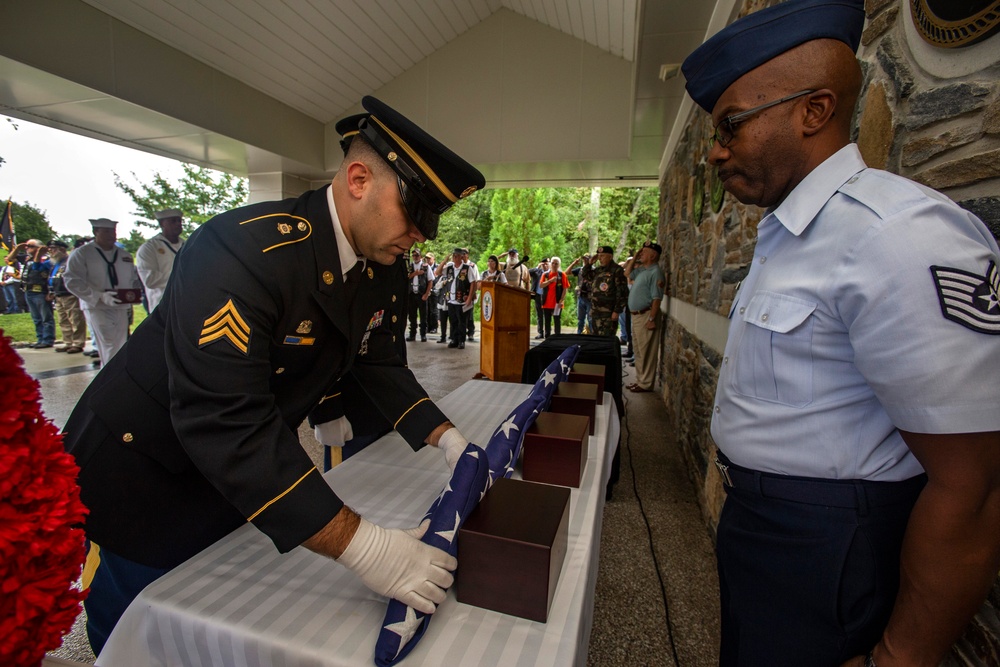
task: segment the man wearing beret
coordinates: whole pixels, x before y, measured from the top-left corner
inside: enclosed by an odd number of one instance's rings
[[[594,271],[592,282],[592,317],[594,324],[593,334],[601,336],[615,336],[621,313],[627,308],[628,284],[622,267],[613,261],[613,250],[611,246],[598,246],[597,251],[597,261]]]
[[[660,305],[663,297],[664,275],[658,264],[662,248],[658,243],[646,242],[643,246],[625,265],[623,274],[633,283],[628,293],[627,306],[632,318],[636,377],[636,381],[626,387],[634,393],[648,392],[652,390],[655,379],[656,364],[659,338],[655,335],[660,319]]]
[[[940,194],[889,173],[867,168],[850,137],[852,116],[863,78],[855,56],[865,17],[863,0],[791,0],[740,19],[707,41],[683,63],[689,94],[713,119],[716,138],[708,156],[728,192],[742,202],[765,207],[752,263],[732,306],[728,339],[720,369],[711,429],[727,499],[719,522],[717,547],[722,609],[721,665],[899,666],[936,665],[982,603],[1000,568],[1000,375],[1000,309],[998,302],[1000,248],[981,221]]]
[[[154,216],[162,230],[139,247],[136,254],[136,267],[145,290],[147,311],[151,312],[160,302],[173,268],[175,258],[184,244],[181,234],[183,230],[183,215],[179,209],[166,209],[154,212]]]
[[[420,531],[386,530],[369,522],[347,507],[325,481],[297,440],[297,428],[340,377],[351,372],[391,424],[415,450],[427,443],[441,448],[452,469],[468,442],[437,408],[399,358],[389,326],[393,289],[401,283],[394,265],[412,244],[436,236],[439,216],[458,199],[486,185],[481,173],[403,116],[373,97],[361,100],[367,112],[331,185],[293,199],[251,205],[216,216],[192,234],[175,264],[163,299],[110,364],[95,378],[69,418],[65,431],[66,446],[80,465],[81,498],[90,510],[85,527],[88,539],[88,634],[97,653],[131,599],[148,583],[246,522],[252,522],[284,553],[300,545],[333,558],[356,573],[370,589],[431,614],[452,582],[456,559],[419,541]]]

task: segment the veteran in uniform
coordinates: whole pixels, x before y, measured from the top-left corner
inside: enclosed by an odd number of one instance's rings
[[[95,240],[71,252],[63,276],[65,287],[78,298],[91,329],[101,364],[106,365],[125,344],[129,334],[129,317],[131,305],[117,298],[118,290],[139,290],[142,286],[131,255],[125,248],[116,245],[116,230],[117,222],[106,218],[90,219]]]
[[[594,267],[592,282],[592,317],[594,325],[593,335],[606,336],[615,336],[619,317],[626,308],[628,295],[628,284],[622,267],[613,261],[613,250],[611,246],[599,246],[596,253],[598,261]]]
[[[97,653],[130,600],[149,582],[246,522],[252,522],[284,553],[300,545],[333,558],[357,574],[370,589],[431,614],[452,582],[456,559],[419,541],[419,531],[386,530],[357,515],[331,490],[298,442],[297,427],[338,379],[350,371],[396,429],[415,450],[426,444],[439,446],[452,469],[468,442],[448,421],[398,357],[387,319],[398,275],[392,265],[415,243],[436,236],[438,217],[458,199],[486,185],[481,173],[403,116],[373,97],[361,100],[368,113],[331,185],[293,199],[251,205],[216,216],[193,233],[176,263],[163,300],[106,369],[95,378],[69,418],[64,443],[80,465],[81,498],[90,510],[85,527],[89,543],[88,634]]]
[[[159,304],[171,274],[176,256],[185,243],[180,236],[183,230],[183,213],[178,209],[167,209],[154,212],[154,216],[159,224],[161,231],[140,246],[136,254],[136,267],[145,290],[147,312],[151,312]]]
[[[727,191],[743,203],[765,207],[752,262],[732,305],[727,345],[721,361],[711,431],[718,448],[718,467],[727,495],[719,522],[717,545],[722,617],[721,665],[893,667],[938,664],[990,590],[1000,566],[1000,314],[1000,248],[983,222],[942,195],[894,174],[867,168],[851,137],[851,120],[863,80],[855,54],[865,19],[864,0],[790,0],[736,21],[700,46],[682,65],[690,95],[713,118],[715,139],[708,156]]]

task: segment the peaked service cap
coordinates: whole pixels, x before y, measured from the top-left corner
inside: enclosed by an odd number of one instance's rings
[[[758,11],[741,18],[719,31],[691,53],[682,64],[682,71],[686,79],[686,89],[694,101],[704,110],[711,113],[718,100],[729,86],[745,74],[795,47],[812,40],[826,38],[842,41],[856,52],[859,44],[865,19],[865,0],[787,0],[782,3]]]
[[[340,145],[345,155],[347,154],[352,140],[358,135],[360,122],[368,118],[368,113],[358,114],[349,116],[338,121],[335,125],[335,130],[340,136]]]
[[[170,208],[172,209],[166,209],[154,212],[154,218],[158,221],[170,218],[182,218],[183,216],[182,212],[178,209]]]
[[[394,170],[411,196],[415,197],[424,211],[419,213],[407,200],[407,192],[403,194],[404,203],[415,226],[429,240],[437,236],[438,217],[459,200],[486,186],[485,178],[477,169],[407,118],[373,96],[364,96],[362,106],[371,115],[359,123],[360,134]]]

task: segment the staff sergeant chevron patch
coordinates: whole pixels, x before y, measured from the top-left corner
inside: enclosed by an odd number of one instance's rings
[[[991,261],[984,276],[953,268],[937,266],[930,266],[944,317],[975,331],[1000,336],[1000,272],[995,262]]]
[[[248,355],[248,349],[251,333],[251,328],[239,313],[231,298],[220,310],[205,320],[198,344],[199,348],[204,347],[219,339],[225,339],[244,355]]]

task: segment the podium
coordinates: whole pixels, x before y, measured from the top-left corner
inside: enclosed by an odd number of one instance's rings
[[[529,320],[530,292],[500,283],[484,281],[481,285],[481,339],[480,374],[494,381],[520,382],[524,358],[530,346],[529,338],[530,324]]]

